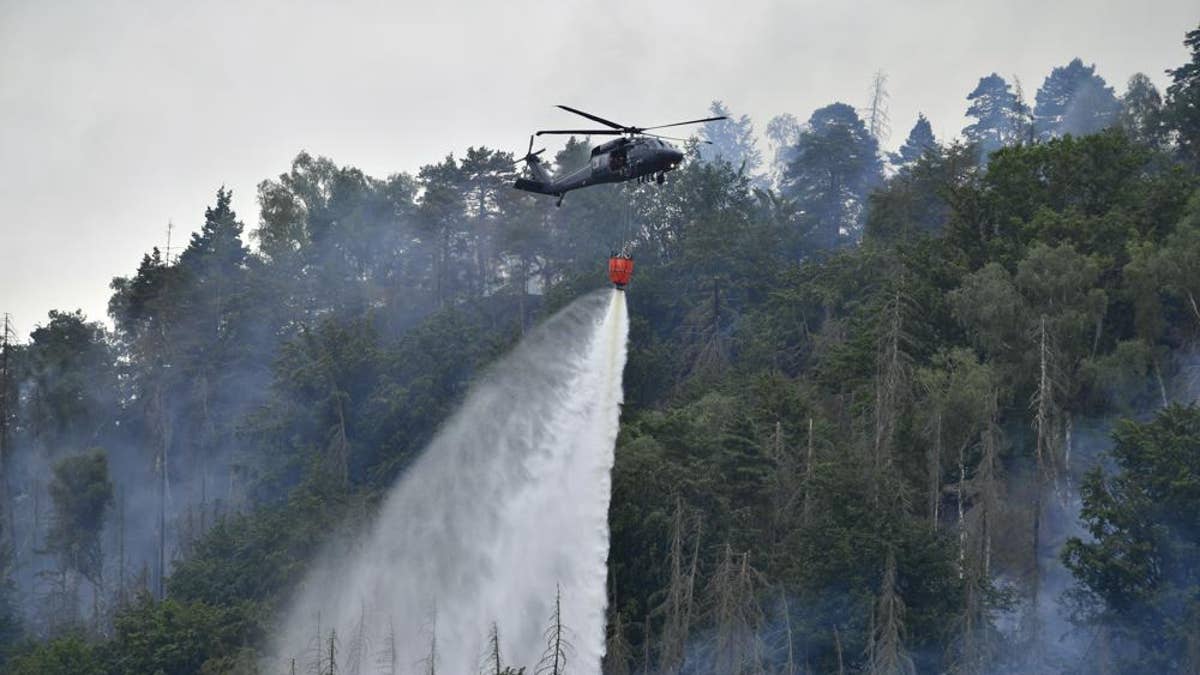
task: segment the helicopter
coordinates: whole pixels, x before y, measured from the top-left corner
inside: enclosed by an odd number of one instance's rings
[[[557,206],[561,206],[564,197],[567,192],[593,185],[637,180],[641,182],[653,179],[660,185],[665,181],[665,174],[679,165],[685,155],[677,147],[665,141],[681,141],[686,140],[646,132],[652,130],[728,119],[725,115],[648,127],[625,126],[584,111],[563,105],[557,105],[562,109],[601,124],[608,128],[587,130],[541,130],[531,136],[526,155],[516,163],[526,162],[533,179],[519,178],[514,183],[515,189],[558,197]],[[545,134],[600,135],[620,136],[592,149],[589,164],[560,177],[553,177],[538,157],[545,149],[533,151],[534,138]]]

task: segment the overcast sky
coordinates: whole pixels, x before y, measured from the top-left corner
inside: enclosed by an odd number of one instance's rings
[[[955,136],[964,125],[965,95],[989,72],[1021,77],[1030,98],[1051,68],[1079,55],[1121,92],[1130,74],[1145,71],[1164,89],[1164,69],[1184,63],[1183,35],[1200,21],[1197,0],[1013,0],[982,3],[947,0],[859,2],[741,0],[721,3],[695,0],[582,1],[202,2],[89,2],[0,0],[0,312],[11,312],[23,337],[53,309],[83,309],[91,318],[104,319],[110,278],[133,273],[143,253],[166,244],[168,221],[176,225],[175,248],[198,226],[219,185],[233,188],[235,208],[250,231],[257,223],[256,183],[283,172],[302,148],[379,176],[410,171],[472,145],[522,150],[532,129],[580,124],[553,104],[575,105],[627,124],[648,125],[702,116],[713,98],[752,116],[760,133],[773,115],[789,111],[804,121],[814,108],[838,100],[862,107],[873,72],[889,74],[893,148],[901,142],[919,111],[928,115],[940,140]]]

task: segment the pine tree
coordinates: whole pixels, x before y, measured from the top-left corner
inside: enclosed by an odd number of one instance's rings
[[[709,122],[700,127],[699,136],[701,140],[709,142],[700,146],[701,158],[707,161],[726,161],[749,176],[755,174],[762,163],[762,156],[757,146],[752,122],[748,115],[734,116],[726,105],[720,101],[712,101],[709,110],[712,116],[726,116],[731,119]]]
[[[898,165],[908,165],[914,163],[928,151],[937,147],[937,143],[934,137],[931,126],[928,120],[923,114],[919,114],[918,119],[911,130],[906,140],[897,153],[893,154],[892,161]]]
[[[1039,138],[1044,139],[1070,134],[1078,136],[1097,132],[1116,123],[1119,105],[1111,87],[1099,76],[1095,74],[1095,66],[1085,66],[1080,59],[1076,58],[1065,66],[1054,68],[1044,81],[1037,93],[1034,111],[1036,132]]]
[[[1016,121],[1018,101],[1009,84],[999,74],[993,73],[988,76],[981,78],[976,88],[968,95],[967,100],[971,102],[966,115],[975,119],[974,123],[963,129],[964,138],[979,149],[981,158],[986,159],[988,155],[1009,144],[1019,140],[1019,131]]]
[[[1167,101],[1164,112],[1166,124],[1174,132],[1179,154],[1194,166],[1200,166],[1200,26],[1186,34],[1184,44],[1191,52],[1190,62],[1168,71],[1172,81],[1167,90]]]
[[[878,153],[878,144],[852,107],[843,103],[835,103],[815,111],[802,131],[791,162],[785,174],[782,190],[802,210],[811,228],[809,238],[816,249],[830,249],[857,240],[861,232],[869,192],[882,181],[882,165]]]

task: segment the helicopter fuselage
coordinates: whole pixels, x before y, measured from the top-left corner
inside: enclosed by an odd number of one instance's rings
[[[671,144],[655,138],[645,137],[622,137],[603,143],[592,150],[588,165],[551,179],[536,156],[527,160],[535,179],[517,179],[515,188],[537,193],[557,196],[561,199],[567,192],[593,185],[657,177],[661,183],[663,174],[677,167],[684,157],[684,153]]]

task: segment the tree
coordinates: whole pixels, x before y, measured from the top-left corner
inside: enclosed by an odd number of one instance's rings
[[[1135,141],[1156,148],[1164,145],[1163,114],[1163,102],[1159,92],[1149,77],[1141,73],[1136,73],[1129,79],[1125,93],[1122,97],[1119,118],[1120,127]]]
[[[887,90],[887,73],[881,70],[874,74],[868,94],[868,104],[865,113],[867,127],[871,135],[881,144],[887,141],[891,133],[890,120],[888,112],[888,101],[890,96]]]
[[[40,644],[15,655],[10,661],[4,664],[6,673],[13,675],[108,675],[109,671],[98,653],[100,649],[88,642],[84,637],[77,635],[69,635],[44,644]]]
[[[1019,101],[1013,93],[1009,84],[999,74],[993,73],[988,76],[981,78],[976,88],[966,97],[971,102],[966,115],[975,119],[974,123],[964,128],[963,133],[967,141],[976,146],[983,160],[1000,148],[1020,140],[1019,127],[1017,122]]]
[[[763,650],[760,633],[763,616],[755,596],[759,581],[758,572],[749,565],[748,554],[735,555],[727,543],[706,592],[710,616],[715,632],[707,672],[749,675],[762,672]]]
[[[613,613],[613,619],[609,628],[609,633],[606,645],[605,655],[602,664],[602,674],[607,675],[630,675],[629,665],[633,658],[632,648],[625,634],[626,628],[622,619],[622,614],[618,611]]]
[[[65,458],[54,464],[53,479],[48,488],[55,514],[46,541],[47,549],[58,556],[62,568],[81,575],[97,586],[101,584],[102,565],[101,534],[107,511],[113,502],[114,490],[109,476],[107,455],[102,450],[93,450],[88,453]]]
[[[1191,645],[1200,612],[1200,533],[1193,515],[1200,506],[1200,456],[1194,451],[1200,444],[1200,408],[1172,405],[1147,422],[1123,421],[1113,430],[1112,472],[1098,467],[1089,472],[1081,487],[1082,517],[1090,538],[1072,537],[1061,552],[1063,561],[1078,583],[1072,597],[1083,619],[1106,628],[1116,641],[1122,672],[1192,672],[1199,665]]]
[[[787,113],[776,116],[769,121],[766,127],[765,133],[770,151],[770,162],[769,171],[773,184],[777,186],[781,184],[784,175],[791,162],[793,154],[801,133],[801,125],[794,115]]]
[[[1034,111],[1036,134],[1042,139],[1065,135],[1085,135],[1095,133],[1115,124],[1120,107],[1111,87],[1099,76],[1095,74],[1095,65],[1085,66],[1080,59],[1076,58],[1065,66],[1054,68],[1046,78],[1037,93]]]
[[[0,546],[0,667],[2,667],[12,648],[22,633],[22,626],[16,594],[17,590],[13,578],[13,563],[16,547],[7,543]],[[6,534],[12,520],[9,516],[9,503],[2,503],[0,507],[0,529]],[[10,536],[0,537],[0,541],[9,542],[15,541]]]
[[[795,146],[794,156],[785,174],[783,189],[784,194],[795,201],[811,224],[810,237],[812,244],[819,249],[832,249],[843,243],[856,241],[861,231],[869,192],[882,180],[882,165],[878,155],[878,144],[852,107],[843,103],[835,103],[814,111]]]
[[[699,138],[710,143],[700,146],[701,158],[707,161],[721,160],[729,163],[748,175],[754,175],[762,163],[762,156],[757,147],[752,122],[748,115],[734,117],[726,105],[720,101],[713,101],[708,109],[712,116],[727,116],[729,119],[705,123],[699,130]]]
[[[35,328],[31,334],[27,354],[28,373],[25,418],[30,430],[51,457],[65,451],[78,450],[103,440],[99,433],[115,415],[119,399],[115,358],[101,323],[89,322],[81,311],[63,312],[51,310],[48,322]]]
[[[1200,165],[1200,26],[1186,34],[1184,45],[1191,50],[1191,58],[1189,62],[1177,68],[1167,71],[1172,81],[1167,90],[1167,101],[1164,112],[1166,125],[1174,132],[1176,142],[1180,155],[1194,166]]]
[[[561,610],[561,588],[556,588],[555,605],[550,620],[550,624],[545,631],[546,648],[534,671],[535,675],[563,675],[566,671],[568,660],[573,654],[573,649],[568,636],[569,629],[563,624]]]
[[[867,672],[871,675],[915,675],[916,671],[915,664],[905,649],[903,643],[905,632],[904,626],[905,604],[896,587],[896,562],[894,553],[889,550],[886,560],[884,573],[873,617],[874,632],[871,638],[869,660]]]
[[[677,673],[684,666],[689,634],[692,627],[694,607],[694,596],[699,554],[699,533],[695,533],[689,561],[685,548],[685,540],[688,536],[689,518],[681,499],[677,497],[675,509],[671,523],[671,541],[667,562],[670,574],[663,603],[655,610],[665,616],[658,667],[664,674]]]
[[[928,151],[937,147],[930,123],[923,114],[919,114],[918,119],[911,130],[906,140],[897,153],[893,154],[892,161],[899,165],[909,165],[914,163]]]

